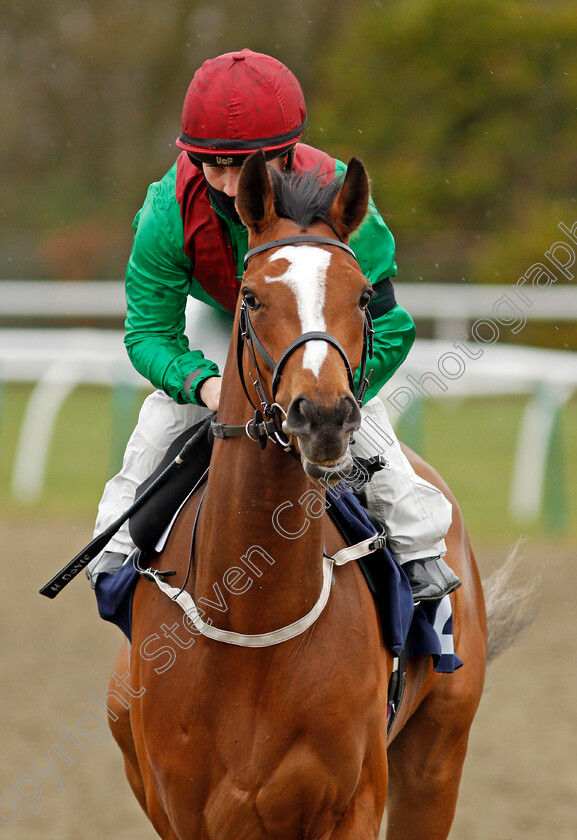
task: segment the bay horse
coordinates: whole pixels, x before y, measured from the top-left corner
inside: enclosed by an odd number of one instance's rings
[[[360,425],[360,411],[352,390],[351,371],[362,365],[367,305],[372,291],[346,243],[367,212],[369,189],[365,167],[353,157],[342,184],[333,187],[324,215],[302,216],[298,188],[292,198],[295,214],[277,213],[281,177],[268,172],[263,154],[257,153],[245,161],[238,188],[237,209],[249,232],[250,260],[243,279],[218,410],[218,424],[250,432],[215,439],[208,481],[184,506],[154,567],[176,571],[176,586],[199,606],[195,625],[154,583],[140,579],[134,595],[131,649],[122,648],[115,673],[130,672],[130,708],[118,701],[118,681],[109,697],[113,733],[124,754],[127,777],[138,800],[162,840],[372,840],[377,839],[386,803],[388,840],[445,840],[453,819],[468,735],[483,689],[486,655],[486,620],[482,586],[457,501],[439,475],[413,452],[406,452],[417,473],[440,488],[454,505],[446,559],[464,584],[453,596],[454,642],[464,666],[451,675],[435,673],[430,656],[409,660],[404,701],[387,737],[387,690],[394,656],[384,645],[375,604],[356,562],[331,571],[328,601],[314,622],[303,621],[314,613],[326,582],[323,557],[344,548],[342,537],[317,503],[324,498],[323,482],[346,463],[350,435]],[[237,643],[240,637],[266,639],[279,628],[300,629],[267,646]],[[249,423],[261,401],[270,415],[258,423]],[[326,187],[308,185],[313,208]],[[291,446],[301,459],[284,451]]]

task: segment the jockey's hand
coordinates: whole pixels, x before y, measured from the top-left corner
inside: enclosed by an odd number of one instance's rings
[[[212,411],[218,411],[221,388],[221,377],[215,377],[207,378],[201,387],[200,392],[200,397],[203,403]]]

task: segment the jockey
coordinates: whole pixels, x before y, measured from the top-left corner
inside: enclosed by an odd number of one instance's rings
[[[134,222],[134,242],[126,274],[127,315],[125,345],[134,367],[158,389],[144,400],[137,425],[128,443],[121,472],[107,483],[100,505],[94,534],[100,533],[133,503],[136,488],[156,469],[172,440],[207,414],[218,409],[221,381],[219,369],[195,344],[191,350],[184,328],[188,295],[219,311],[235,312],[249,238],[234,206],[241,166],[248,155],[262,148],[270,165],[280,171],[316,169],[325,180],[345,172],[346,166],[325,153],[299,142],[306,125],[306,108],[300,85],[288,68],[274,58],[245,49],[207,60],[193,77],[184,102],[181,133],[175,144],[183,151],[167,174],[149,187],[147,197]],[[415,338],[414,324],[406,311],[396,303],[390,278],[396,274],[393,238],[371,200],[369,212],[349,243],[376,293],[369,306],[375,326],[372,380],[362,409],[363,423],[351,451],[363,457],[384,454],[387,463],[364,488],[367,506],[384,526],[389,547],[408,576],[415,600],[437,600],[461,584],[442,558],[446,550],[444,539],[451,521],[451,505],[440,490],[416,475],[400,448],[384,406],[376,394],[405,359]],[[93,585],[99,572],[115,572],[133,549],[126,523],[102,554],[89,564],[87,574]]]

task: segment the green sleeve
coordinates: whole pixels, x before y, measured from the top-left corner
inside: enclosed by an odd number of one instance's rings
[[[180,210],[174,191],[176,165],[162,180],[151,185],[144,204],[134,220],[135,238],[126,273],[126,289],[127,309],[125,345],[133,366],[155,386],[163,390],[178,403],[197,402],[197,391],[205,379],[218,374],[218,365],[206,359],[200,350],[190,350],[185,333],[185,316],[187,297],[196,281],[192,278],[190,262],[184,253],[184,240]]]
[[[393,308],[373,321],[375,331],[374,340],[374,350],[372,359],[367,360],[367,371],[373,370],[370,380],[370,385],[365,396],[365,403],[377,394],[406,358],[413,344],[415,337],[415,328],[413,320],[406,310],[397,303]],[[358,373],[356,385],[358,386]]]
[[[415,328],[412,318],[404,308],[395,303],[391,309],[375,318],[373,324],[375,329],[373,358],[367,362],[367,370],[373,370],[369,388],[365,397],[365,402],[375,396],[407,357],[415,338]],[[350,244],[354,251],[364,274],[374,286],[387,278],[396,276],[395,249],[394,239],[378,211],[371,197],[367,214],[361,226],[351,235]],[[336,164],[336,175],[346,172],[346,165],[337,159]]]

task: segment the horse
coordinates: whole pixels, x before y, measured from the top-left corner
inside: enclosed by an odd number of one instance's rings
[[[387,692],[395,658],[385,645],[374,599],[356,562],[329,569],[328,600],[319,610],[319,594],[327,589],[326,560],[345,547],[342,536],[324,512],[325,487],[346,471],[350,437],[362,420],[350,373],[366,363],[366,309],[372,290],[346,243],[367,212],[369,189],[365,168],[355,157],[326,200],[328,186],[311,181],[278,211],[280,177],[268,171],[263,154],[257,153],[245,161],[238,186],[237,209],[249,232],[249,261],[244,274],[226,366],[208,480],[183,506],[161,554],[152,561],[159,577],[174,571],[172,591],[186,595],[187,613],[150,581],[140,579],[134,593],[131,647],[123,647],[114,672],[130,679],[130,702],[118,702],[118,679],[109,694],[112,732],[123,753],[128,780],[139,802],[162,840],[367,840],[378,837],[386,804],[388,840],[445,840],[452,824],[469,733],[483,690],[486,660],[486,617],[482,585],[458,503],[438,473],[412,451],[405,451],[416,472],[443,491],[454,507],[445,558],[463,583],[451,596],[455,648],[465,665],[451,675],[435,673],[430,655],[409,659],[403,701],[391,731],[387,733]],[[302,214],[302,194],[313,209],[323,193],[325,213]],[[332,294],[322,295],[321,277]]]

